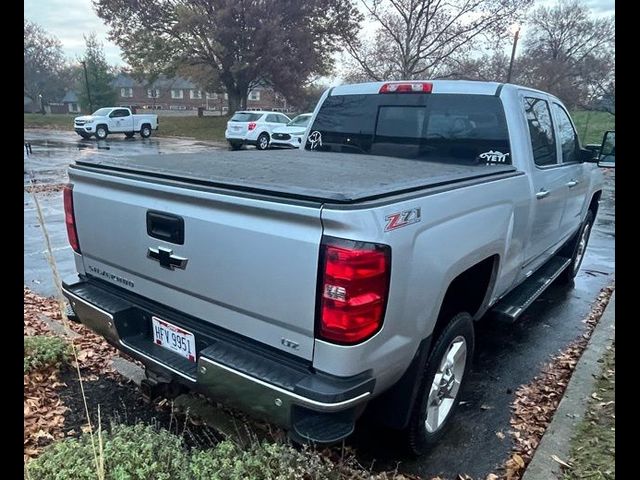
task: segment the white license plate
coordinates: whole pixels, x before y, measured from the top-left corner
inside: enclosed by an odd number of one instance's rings
[[[154,343],[176,353],[193,362],[196,362],[195,338],[193,334],[159,318],[152,316],[152,324]]]
[[[243,128],[240,126],[236,126],[232,127],[234,131],[239,131]]]

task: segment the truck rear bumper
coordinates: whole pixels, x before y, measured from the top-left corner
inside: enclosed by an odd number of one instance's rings
[[[69,301],[79,321],[108,340],[112,345],[144,363],[148,368],[221,402],[289,429],[292,436],[299,440],[309,440],[319,443],[332,443],[349,435],[353,430],[354,424],[369,399],[375,383],[369,372],[345,378],[314,371],[311,364],[209,325],[204,321],[185,316],[168,308],[95,280],[82,280],[71,285],[63,283],[63,293]],[[192,362],[153,343],[151,335],[151,315],[156,315],[194,334],[197,348],[197,362]]]

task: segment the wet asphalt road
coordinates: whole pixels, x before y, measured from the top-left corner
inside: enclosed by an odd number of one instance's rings
[[[596,223],[592,233],[586,256],[573,288],[553,286],[536,301],[516,324],[509,325],[486,322],[479,323],[474,369],[462,398],[463,402],[445,438],[427,455],[419,459],[411,459],[399,449],[399,443],[392,432],[383,431],[363,422],[359,424],[354,435],[347,443],[357,448],[360,463],[382,470],[393,469],[430,478],[437,475],[452,479],[462,472],[480,480],[501,465],[508,457],[511,446],[509,431],[510,406],[516,389],[532,380],[546,362],[585,330],[582,322],[601,288],[612,282],[615,266],[614,170],[606,170],[606,185]],[[33,145],[33,154],[25,158],[25,185],[29,184],[30,172],[40,183],[66,183],[66,166],[76,158],[97,155],[130,155],[184,152],[204,152],[221,146],[197,141],[160,138],[126,140],[115,136],[99,144],[94,140],[82,140],[73,133],[42,130],[25,130],[24,137]],[[45,246],[32,195],[24,193],[24,283],[38,294],[51,295],[55,293],[50,268],[45,257]],[[61,192],[38,195],[47,226],[58,268],[63,278],[75,275],[72,253],[68,246],[64,224]],[[500,440],[496,432],[502,432],[506,436]]]

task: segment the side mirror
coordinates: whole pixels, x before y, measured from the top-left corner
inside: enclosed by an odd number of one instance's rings
[[[598,162],[598,167],[604,167],[615,168],[615,131],[607,131],[604,135],[599,157]]]
[[[599,158],[598,151],[591,148],[581,148],[580,151],[580,161],[586,163],[597,163]]]

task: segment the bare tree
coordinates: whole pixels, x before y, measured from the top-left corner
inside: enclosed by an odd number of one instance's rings
[[[530,27],[525,40],[523,55],[517,60],[520,64],[518,82],[553,93],[564,100],[570,107],[587,106],[602,94],[601,86],[610,84],[613,80],[615,55],[614,46],[614,18],[593,18],[587,6],[578,0],[560,0],[554,7],[540,7],[533,11],[529,18]]]
[[[534,0],[361,0],[361,4],[369,20],[377,26],[371,35],[347,41],[347,51],[353,59],[350,70],[350,77],[360,75],[372,80],[425,78],[437,76],[450,69],[456,58],[463,57],[473,50],[498,42],[507,35],[511,25],[523,16]]]
[[[64,94],[65,74],[67,68],[60,41],[55,37],[50,35],[38,25],[24,19],[24,94],[34,102],[42,101],[43,104],[56,99]],[[38,104],[39,109],[42,104]]]

